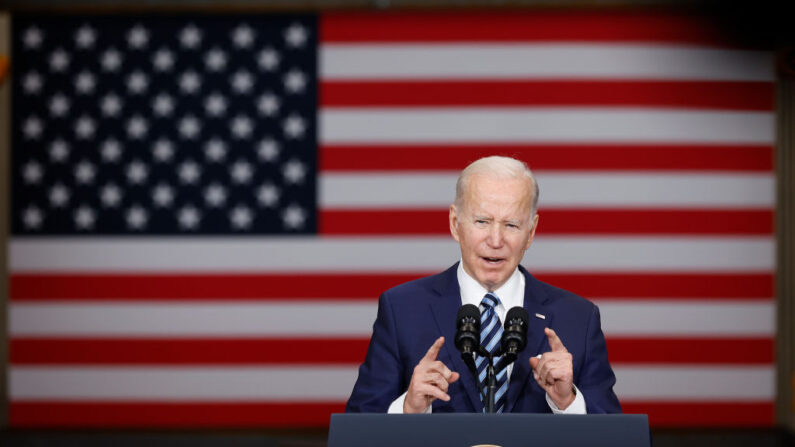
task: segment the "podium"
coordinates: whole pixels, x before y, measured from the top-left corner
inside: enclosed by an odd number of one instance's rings
[[[412,447],[416,446],[453,447],[466,447],[480,445],[494,445],[504,447],[530,446],[535,447],[616,447],[650,447],[650,435],[647,415],[634,414],[582,415],[522,414],[459,414],[406,415],[394,414],[331,414],[328,447]]]

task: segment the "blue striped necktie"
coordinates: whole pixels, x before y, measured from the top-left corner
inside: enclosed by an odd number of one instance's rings
[[[482,300],[480,305],[481,313],[481,344],[485,349],[493,354],[499,348],[501,339],[503,332],[503,327],[495,309],[500,303],[499,297],[492,293],[487,293]],[[498,413],[502,413],[504,408],[505,400],[505,396],[507,389],[507,367],[497,374],[496,379],[495,410]],[[478,356],[476,360],[479,381],[484,394],[481,394],[481,400],[485,399],[485,391],[487,386],[487,379],[486,368],[488,364],[488,359],[484,357]],[[495,366],[499,361],[500,357],[495,357],[493,360]],[[484,400],[484,413],[486,404]]]

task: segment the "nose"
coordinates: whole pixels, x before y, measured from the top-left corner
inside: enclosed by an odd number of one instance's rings
[[[504,239],[503,230],[501,226],[495,224],[490,226],[488,235],[486,241],[489,247],[494,248],[499,248],[503,245]]]

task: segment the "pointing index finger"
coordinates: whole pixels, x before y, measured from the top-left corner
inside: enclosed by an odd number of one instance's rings
[[[425,354],[424,358],[431,361],[435,361],[437,358],[441,348],[444,342],[444,337],[439,337],[433,344]]]
[[[545,334],[547,335],[550,347],[553,352],[568,352],[560,339],[555,332],[555,331],[550,328],[545,328]]]

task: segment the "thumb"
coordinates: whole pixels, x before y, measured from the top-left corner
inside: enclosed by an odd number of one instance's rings
[[[540,362],[540,360],[539,358],[534,356],[529,358],[529,362],[531,369],[535,370]]]

